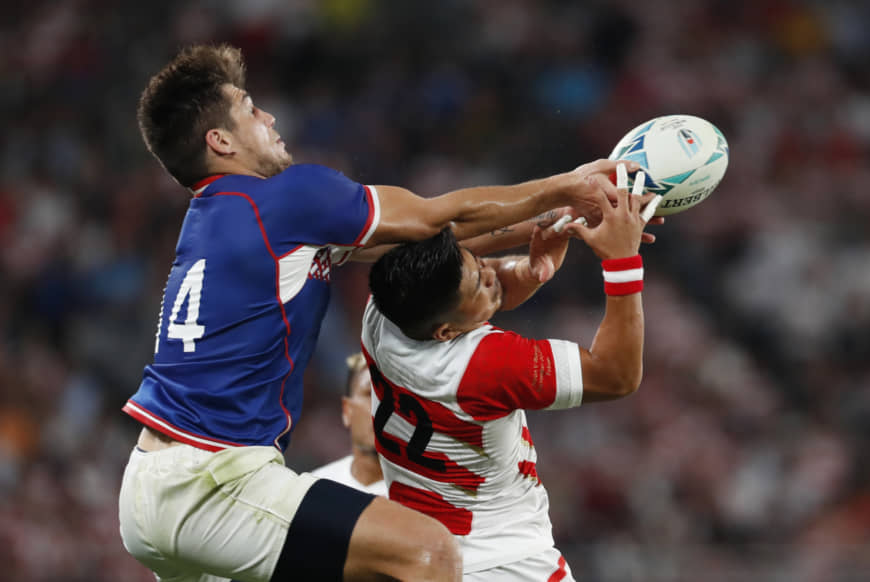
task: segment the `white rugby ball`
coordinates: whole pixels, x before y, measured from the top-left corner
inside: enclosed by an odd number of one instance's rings
[[[707,120],[692,115],[669,115],[655,118],[635,127],[622,138],[608,157],[612,160],[621,159],[635,161],[641,165],[646,176],[644,190],[660,194],[663,198],[654,215],[661,216],[682,212],[700,203],[710,195],[724,177],[729,161],[729,149],[727,141],[721,131]]]

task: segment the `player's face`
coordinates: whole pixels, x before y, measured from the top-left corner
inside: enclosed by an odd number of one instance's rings
[[[371,396],[372,388],[370,374],[367,368],[353,375],[349,388],[349,395],[343,398],[342,414],[345,425],[349,428],[351,435],[351,443],[364,452],[375,454],[375,440],[372,420],[371,403]]]
[[[459,289],[460,301],[451,318],[453,328],[463,332],[479,327],[491,319],[502,303],[502,287],[494,269],[488,266],[478,257],[466,249],[462,249],[463,258],[462,277]]]
[[[226,85],[225,90],[232,102],[230,113],[236,125],[232,132],[237,159],[253,171],[265,177],[276,175],[292,164],[292,156],[286,151],[284,142],[274,127],[276,119],[271,114],[256,107],[247,92],[233,85]]]

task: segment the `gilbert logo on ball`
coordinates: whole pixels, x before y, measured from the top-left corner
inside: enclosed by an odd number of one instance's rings
[[[692,115],[671,115],[654,118],[632,129],[618,143],[609,157],[613,160],[621,159],[639,162],[646,176],[644,190],[662,195],[662,200],[654,215],[661,216],[682,212],[698,204],[709,196],[722,180],[729,162],[729,146],[722,132],[707,120]]]

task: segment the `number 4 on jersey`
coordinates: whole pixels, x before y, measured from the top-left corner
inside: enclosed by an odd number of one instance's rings
[[[199,324],[198,321],[206,260],[201,258],[188,270],[176,295],[169,318],[169,324],[166,335],[170,339],[179,339],[183,341],[184,352],[195,352],[195,341],[204,335],[205,327]],[[177,322],[180,309],[187,300],[187,316],[183,323]],[[159,329],[158,331],[158,340],[155,349],[155,354],[159,347]]]

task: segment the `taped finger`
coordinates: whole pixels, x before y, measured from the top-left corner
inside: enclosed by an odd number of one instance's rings
[[[656,210],[664,197],[657,195],[654,199],[650,201],[642,211],[640,215],[644,222],[648,222],[653,216]]]
[[[616,166],[616,185],[617,189],[628,190],[628,176],[627,171],[624,164],[621,163]]]
[[[573,220],[570,215],[566,214],[559,218],[551,227],[555,232],[560,233],[563,229],[565,225]]]
[[[645,183],[645,173],[642,171],[638,171],[635,176],[632,190],[632,194],[639,196],[643,194]]]

